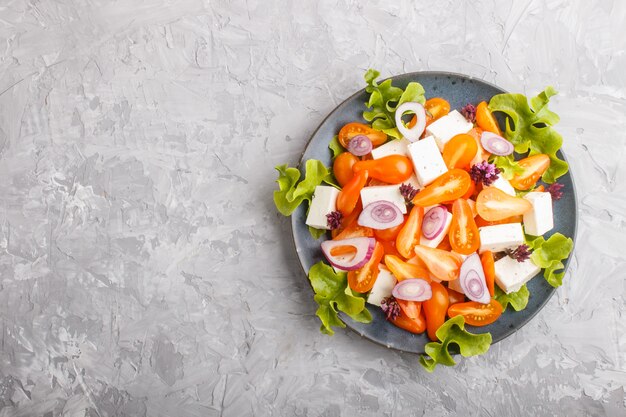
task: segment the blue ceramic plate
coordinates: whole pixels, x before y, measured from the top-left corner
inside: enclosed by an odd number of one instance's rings
[[[412,80],[421,83],[429,97],[440,96],[449,101],[452,109],[460,110],[467,103],[478,103],[483,100],[488,102],[493,95],[507,92],[489,83],[460,74],[441,72],[416,72],[392,77],[394,85],[403,88]],[[312,136],[301,158],[300,164],[301,170],[307,159],[319,159],[327,166],[331,166],[331,154],[328,148],[329,141],[337,134],[342,126],[349,122],[362,121],[362,113],[366,108],[364,104],[368,99],[368,94],[363,89],[346,100],[329,114]],[[390,348],[408,352],[423,353],[425,344],[429,342],[426,334],[415,335],[398,328],[386,321],[379,307],[367,305],[374,319],[370,324],[357,323],[340,312],[340,316],[347,326],[365,338]],[[491,332],[494,344],[516,331],[529,321],[547,302],[555,291],[540,275],[529,282],[530,299],[526,310],[516,312],[509,308],[498,321],[488,326],[480,327],[466,326],[470,332],[480,333]],[[305,224],[306,214],[306,205],[302,205],[292,214],[292,230],[297,253],[306,275],[312,265],[324,259],[319,244],[325,237],[317,241],[312,238]],[[554,202],[554,229],[550,233],[559,232],[575,240],[577,217],[576,199],[572,179],[569,173],[559,179],[564,186],[563,198]],[[569,262],[568,258],[564,263],[567,269]],[[564,155],[559,152],[559,157],[565,159]]]

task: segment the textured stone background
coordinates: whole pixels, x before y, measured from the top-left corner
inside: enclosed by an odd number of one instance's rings
[[[3,0],[0,4],[0,314],[0,416],[399,416],[626,415],[625,221],[626,217],[626,2],[620,0],[482,1],[300,1],[296,2],[169,0]],[[581,201],[577,250],[564,286],[532,322],[482,357],[463,360],[459,366],[426,375],[412,355],[386,350],[344,330],[330,338],[320,334],[310,289],[294,254],[288,222],[273,210],[274,164],[296,161],[315,126],[342,100],[363,86],[362,73],[371,66],[388,75],[433,68],[471,74],[514,91],[534,93],[551,83],[562,93],[553,101]]]

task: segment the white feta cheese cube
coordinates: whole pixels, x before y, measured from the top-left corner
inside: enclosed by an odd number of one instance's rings
[[[411,177],[407,180],[402,183],[405,184],[409,184],[415,188],[415,189],[419,190],[423,188],[420,183],[415,173],[413,173]]]
[[[384,144],[378,147],[373,149],[371,152],[373,159],[378,159],[382,158],[386,156],[395,155],[399,155],[408,156],[408,146],[410,142],[406,139],[402,138],[403,139],[395,139],[391,140]]]
[[[551,230],[553,227],[553,221],[552,200],[550,192],[530,192],[523,197],[532,204],[532,209],[523,214],[523,219],[524,229],[527,234],[534,236],[540,236]]]
[[[469,132],[473,127],[473,123],[469,122],[463,115],[456,110],[452,110],[448,115],[442,117],[429,125],[426,129],[427,135],[432,135],[435,139],[440,150],[443,150],[444,145],[453,137],[457,135]]]
[[[481,253],[485,251],[500,252],[510,248],[515,248],[524,243],[524,234],[521,223],[511,223],[509,224],[504,224],[480,227],[479,229],[480,239],[480,247],[479,252]]]
[[[329,229],[326,216],[336,210],[336,200],[339,192],[336,188],[329,186],[317,186],[315,189],[308,215],[305,223],[309,226],[319,229]]]
[[[383,298],[390,297],[393,289],[396,285],[397,281],[393,274],[383,265],[379,265],[379,273],[375,282],[367,298],[367,302],[374,305],[381,306],[381,302]]]
[[[404,215],[407,211],[407,210],[404,198],[400,192],[400,183],[395,185],[379,186],[371,186],[363,188],[360,193],[363,207],[364,207],[373,202],[382,200],[390,202],[397,206]]]
[[[448,170],[441,154],[437,146],[434,137],[430,136],[408,145],[408,152],[414,166],[414,171],[422,187],[426,186]]]
[[[535,265],[530,259],[520,262],[508,256],[506,256],[495,262],[495,283],[506,293],[516,292],[527,282],[540,272],[541,268]]]
[[[493,182],[490,186],[490,187],[494,187],[502,191],[507,194],[512,196],[516,196],[515,190],[508,180],[507,180],[501,175],[499,175],[497,180]]]
[[[432,248],[436,248],[443,240],[447,235],[450,228],[451,223],[452,219],[452,214],[449,212],[447,212],[446,219],[443,230],[438,236],[433,239],[428,239],[422,234],[420,234],[420,245],[427,246]],[[425,216],[427,215],[428,211],[425,210]],[[439,206],[434,206],[437,207]]]

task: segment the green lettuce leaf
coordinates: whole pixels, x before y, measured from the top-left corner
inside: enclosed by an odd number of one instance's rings
[[[308,227],[309,233],[310,233],[312,237],[316,240],[326,234],[327,230],[323,229],[319,229],[309,226]]]
[[[464,330],[464,317],[460,315],[446,321],[435,333],[441,342],[431,342],[425,345],[425,351],[428,356],[422,355],[420,358],[421,365],[429,372],[433,372],[437,365],[454,366],[456,363],[450,354],[448,348],[450,344],[456,344],[462,356],[467,357],[483,354],[488,351],[492,341],[491,334],[487,333],[483,334],[473,334]]]
[[[547,87],[542,93],[530,99],[530,106],[526,97],[521,94],[500,94],[493,96],[489,103],[489,109],[493,112],[502,112],[507,116],[504,136],[514,144],[516,152],[522,154],[529,151],[529,155],[541,153],[549,155],[551,162],[550,166],[542,177],[544,182],[551,184],[568,171],[568,164],[556,156],[556,152],[560,149],[563,140],[561,135],[552,128],[559,120],[559,116],[548,108],[549,99],[557,93],[553,87]]]
[[[500,170],[504,178],[508,180],[512,179],[516,174],[523,172],[523,168],[518,165],[514,158],[512,154],[507,156],[493,156],[492,161]]]
[[[315,188],[323,182],[334,185],[334,180],[329,169],[325,167],[321,161],[312,159],[306,162],[306,172],[305,177],[302,181],[298,183],[301,175],[297,168],[290,167],[286,164],[274,167],[279,173],[277,181],[280,190],[275,190],[273,195],[275,206],[282,215],[289,216],[304,200],[311,201]]]
[[[364,323],[369,323],[372,319],[370,312],[365,308],[365,299],[361,297],[353,295],[347,283],[347,273],[343,272],[336,273],[333,268],[321,261],[311,267],[309,271],[309,279],[314,290],[315,294],[314,299],[319,305],[316,314],[320,319],[322,323],[320,330],[323,334],[334,335],[333,327],[340,327],[344,329],[345,325],[338,316],[338,311],[342,311],[356,321]]]
[[[520,311],[525,309],[528,303],[530,294],[528,290],[526,285],[524,285],[516,292],[508,294],[504,293],[496,284],[495,291],[495,300],[499,302],[502,306],[505,311],[509,304],[516,311]]]
[[[560,233],[555,233],[546,240],[542,237],[526,237],[526,243],[533,251],[530,257],[531,261],[539,267],[545,269],[544,276],[548,283],[555,288],[560,286],[562,283],[564,272],[555,272],[564,269],[564,265],[562,261],[568,258],[574,246],[572,239],[565,236]]]
[[[332,159],[334,160],[337,156],[345,151],[345,150],[339,141],[337,135],[335,135],[331,140],[328,146],[332,153]]]
[[[370,68],[366,73],[364,77],[367,84],[366,90],[370,95],[369,99],[366,105],[370,110],[363,112],[363,117],[369,122],[371,122],[372,128],[385,132],[386,134],[395,138],[401,138],[402,136],[396,128],[395,119],[395,112],[398,106],[406,102],[414,102],[425,103],[424,88],[418,82],[410,82],[407,86],[405,90],[392,86],[392,81],[388,79],[379,84],[376,80],[381,73]]]

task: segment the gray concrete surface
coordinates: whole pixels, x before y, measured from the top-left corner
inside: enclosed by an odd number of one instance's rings
[[[625,224],[626,214],[626,2],[618,0],[552,1],[304,1],[294,2],[170,0],[2,0],[0,8],[0,416],[466,416],[626,416]],[[412,355],[386,350],[344,330],[330,338],[319,333],[311,292],[293,251],[288,220],[276,214],[271,202],[276,163],[295,163],[313,129],[339,102],[363,86],[362,73],[371,66],[388,75],[427,69],[467,73],[518,92],[535,93],[551,83],[562,93],[554,101],[580,200],[578,247],[564,286],[531,323],[482,357],[463,360],[459,366],[426,375]]]

